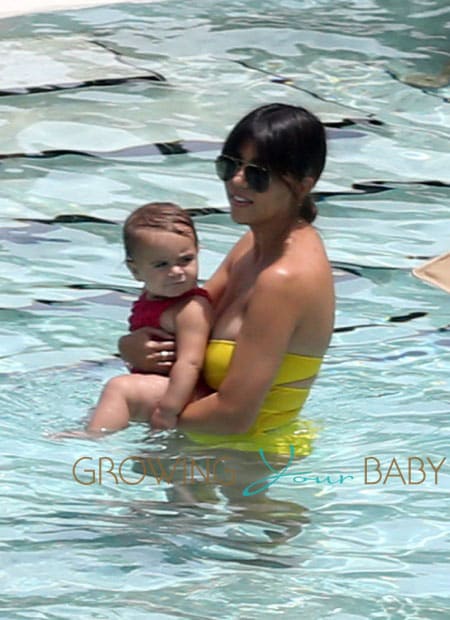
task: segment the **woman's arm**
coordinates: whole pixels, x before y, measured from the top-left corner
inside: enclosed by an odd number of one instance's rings
[[[271,268],[261,273],[255,285],[237,341],[235,351],[227,374],[218,391],[187,406],[179,417],[178,429],[206,432],[217,434],[230,434],[246,432],[254,423],[264,399],[269,390],[296,328],[302,318],[302,300],[305,296],[299,281],[298,274],[291,274],[276,268]]]

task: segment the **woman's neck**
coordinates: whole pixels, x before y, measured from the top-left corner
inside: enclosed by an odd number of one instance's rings
[[[293,231],[305,228],[309,224],[296,215],[290,219],[272,220],[250,226],[254,239],[254,252],[255,262],[271,262],[282,255]]]

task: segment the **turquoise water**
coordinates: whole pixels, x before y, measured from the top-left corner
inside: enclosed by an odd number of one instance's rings
[[[449,461],[443,463],[436,484],[427,457],[435,464],[449,456],[450,296],[412,277],[411,269],[431,257],[449,250],[449,106],[448,7],[442,0],[403,3],[384,0],[346,3],[327,0],[264,2],[166,1],[143,5],[118,5],[0,20],[0,181],[0,380],[0,490],[3,511],[0,520],[0,618],[123,618],[291,618],[349,620],[445,619],[449,617]],[[318,187],[320,216],[317,222],[334,265],[338,298],[336,334],[304,415],[322,426],[311,455],[288,469],[321,478],[307,481],[287,475],[274,482],[263,502],[260,496],[231,502],[218,486],[197,483],[195,501],[177,502],[170,487],[147,477],[139,484],[115,484],[112,476],[88,487],[76,481],[71,468],[79,457],[122,459],[165,445],[165,437],[151,437],[138,425],[98,443],[50,440],[48,434],[79,423],[107,378],[124,370],[114,355],[136,288],[124,269],[119,224],[134,207],[149,200],[173,200],[195,211],[202,248],[202,278],[207,278],[243,231],[228,220],[224,190],[214,175],[212,162],[228,129],[248,109],[274,99],[311,107],[328,125],[330,154],[326,171]],[[384,485],[364,483],[364,458],[378,457],[384,476],[394,456],[407,480],[407,457],[423,458],[427,475],[422,484],[408,485],[392,475]],[[140,480],[132,466],[125,469],[126,480]],[[354,477],[339,484],[328,484],[342,474]],[[411,481],[420,481],[422,474],[414,468]],[[377,480],[372,466],[367,481]]]

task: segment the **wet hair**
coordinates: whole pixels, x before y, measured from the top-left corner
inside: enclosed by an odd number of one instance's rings
[[[123,239],[126,256],[126,260],[133,260],[133,250],[135,247],[139,231],[146,229],[163,230],[161,231],[172,232],[184,236],[190,237],[194,240],[196,248],[198,245],[198,239],[192,219],[186,210],[173,203],[155,202],[141,206],[131,213],[126,220],[123,227]]]
[[[237,123],[228,136],[223,146],[222,153],[240,159],[240,151],[248,142],[254,146],[257,156],[254,162],[266,168],[273,174],[280,177],[288,174],[300,181],[309,175],[317,182],[323,170],[326,158],[326,138],[324,126],[316,116],[304,108],[280,103],[274,103],[259,107],[249,113]],[[313,221],[318,213],[313,199],[308,194],[300,208],[300,216],[309,223]]]

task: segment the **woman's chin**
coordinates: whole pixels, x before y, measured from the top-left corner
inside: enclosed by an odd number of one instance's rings
[[[240,207],[235,207],[231,206],[230,216],[235,223],[242,224],[248,224],[250,221],[250,215],[247,209]]]

